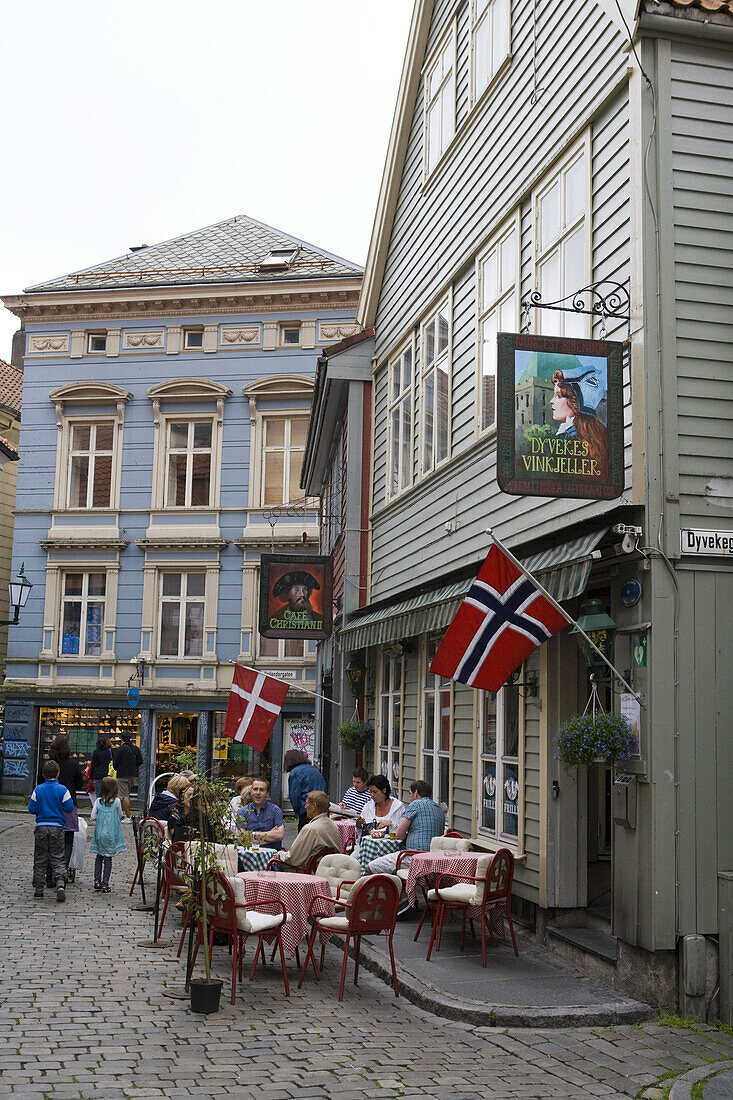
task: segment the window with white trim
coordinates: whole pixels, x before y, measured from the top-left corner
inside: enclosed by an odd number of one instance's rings
[[[211,505],[212,433],[212,419],[200,420],[167,420],[166,479],[165,506],[185,508]]]
[[[434,801],[450,805],[450,765],[452,692],[450,680],[430,672],[430,665],[442,638],[438,636],[427,639],[427,655],[422,695],[421,730],[422,777],[432,784]]]
[[[292,658],[303,659],[305,650],[305,642],[298,639],[280,639],[268,638],[259,634],[259,656],[264,657],[270,657],[280,659]]]
[[[203,348],[203,339],[204,335],[203,328],[195,328],[193,329],[184,329],[184,348],[187,350],[199,350]]]
[[[159,657],[201,657],[203,653],[204,615],[206,580],[206,572],[162,572],[160,581]]]
[[[511,23],[510,0],[471,0],[471,19],[472,89],[475,102],[486,89],[510,53]]]
[[[588,285],[589,279],[589,156],[585,145],[572,153],[534,195],[535,280],[544,302],[553,302],[569,296]],[[589,336],[587,318],[581,313],[537,309],[537,333],[578,338]]]
[[[479,339],[479,392],[478,397],[480,430],[488,429],[496,423],[497,334],[501,331],[512,332],[517,331],[518,315],[518,258],[519,234],[516,222],[509,228],[504,230],[479,257],[477,263],[477,298],[479,305],[478,323]]]
[[[480,721],[481,731],[479,773],[479,805],[478,834],[516,846],[519,836],[519,821],[523,805],[519,771],[520,727],[519,688],[508,682],[498,693],[480,691]]]
[[[422,409],[421,418],[421,469],[423,473],[429,472],[446,459],[449,451],[450,413],[450,342],[451,332],[450,303],[446,300],[422,327],[421,356]]]
[[[413,349],[411,344],[389,363],[388,376],[389,393],[388,468],[388,495],[393,497],[410,485],[412,480],[412,433],[413,389]]]
[[[72,509],[111,508],[113,454],[114,450],[115,424],[113,420],[97,422],[70,423],[68,427],[69,435],[69,461],[67,507]]]
[[[262,494],[261,505],[275,505],[303,501],[304,495],[300,485],[300,474],[304,455],[308,424],[307,417],[268,416],[264,416],[263,429],[264,436],[263,459]]]
[[[105,613],[106,583],[106,572],[66,572],[63,577],[61,608],[60,655],[77,657],[101,656]]]
[[[435,167],[452,140],[455,132],[455,41],[452,33],[426,70],[425,78],[425,175],[429,175]]]
[[[105,354],[107,347],[107,333],[88,333],[88,341],[87,350],[89,354]]]
[[[378,723],[378,736],[379,754],[378,771],[387,777],[395,793],[399,798],[400,762],[400,749],[402,730],[402,708],[404,665],[404,658],[400,655],[394,655],[387,650],[381,653]]]

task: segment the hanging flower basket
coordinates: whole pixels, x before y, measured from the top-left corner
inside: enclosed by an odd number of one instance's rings
[[[629,759],[635,748],[635,739],[631,726],[625,717],[601,712],[594,715],[589,713],[573,715],[561,726],[556,738],[556,755],[566,767],[587,767],[599,760],[614,767],[616,763]]]
[[[338,726],[337,732],[341,746],[346,749],[353,750],[361,749],[364,745],[373,735],[373,728],[369,723],[365,723],[353,718],[349,718]]]

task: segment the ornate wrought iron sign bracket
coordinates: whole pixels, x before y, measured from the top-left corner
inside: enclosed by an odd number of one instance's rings
[[[605,339],[607,335],[606,323],[609,317],[625,321],[627,325],[627,340],[631,334],[630,295],[628,287],[622,284],[608,280],[601,280],[553,302],[543,302],[540,291],[533,291],[521,302],[522,318],[521,332],[529,332],[531,327],[531,312],[533,308],[579,313],[601,318],[600,339]]]

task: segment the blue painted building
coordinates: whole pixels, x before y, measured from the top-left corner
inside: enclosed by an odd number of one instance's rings
[[[140,784],[167,768],[182,747],[195,749],[199,764],[227,777],[264,771],[280,794],[282,752],[295,743],[321,756],[314,725],[315,641],[265,640],[257,631],[260,554],[274,550],[301,553],[318,551],[317,502],[304,499],[299,482],[318,351],[356,332],[355,313],[362,273],[358,266],[244,216],[235,218],[28,289],[3,301],[20,318],[26,337],[13,570],[23,562],[34,587],[19,624],[11,633],[6,671],[6,737],[27,744],[26,767],[4,778],[4,791],[22,793],[32,787],[50,738],[67,731],[81,760],[89,756],[101,731],[115,743],[127,728],[137,736],[146,762]],[[266,755],[221,740],[221,732],[235,660],[283,675],[293,683]],[[127,705],[129,686],[140,688],[140,705]]]

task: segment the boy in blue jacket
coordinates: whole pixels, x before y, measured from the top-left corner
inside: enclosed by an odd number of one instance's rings
[[[36,898],[43,898],[47,864],[50,860],[52,874],[56,884],[56,897],[58,902],[65,902],[66,871],[64,847],[64,812],[72,812],[74,804],[68,789],[58,782],[59,766],[56,761],[48,760],[43,767],[44,782],[38,785],[32,793],[28,806],[28,812],[36,816],[33,877]]]

